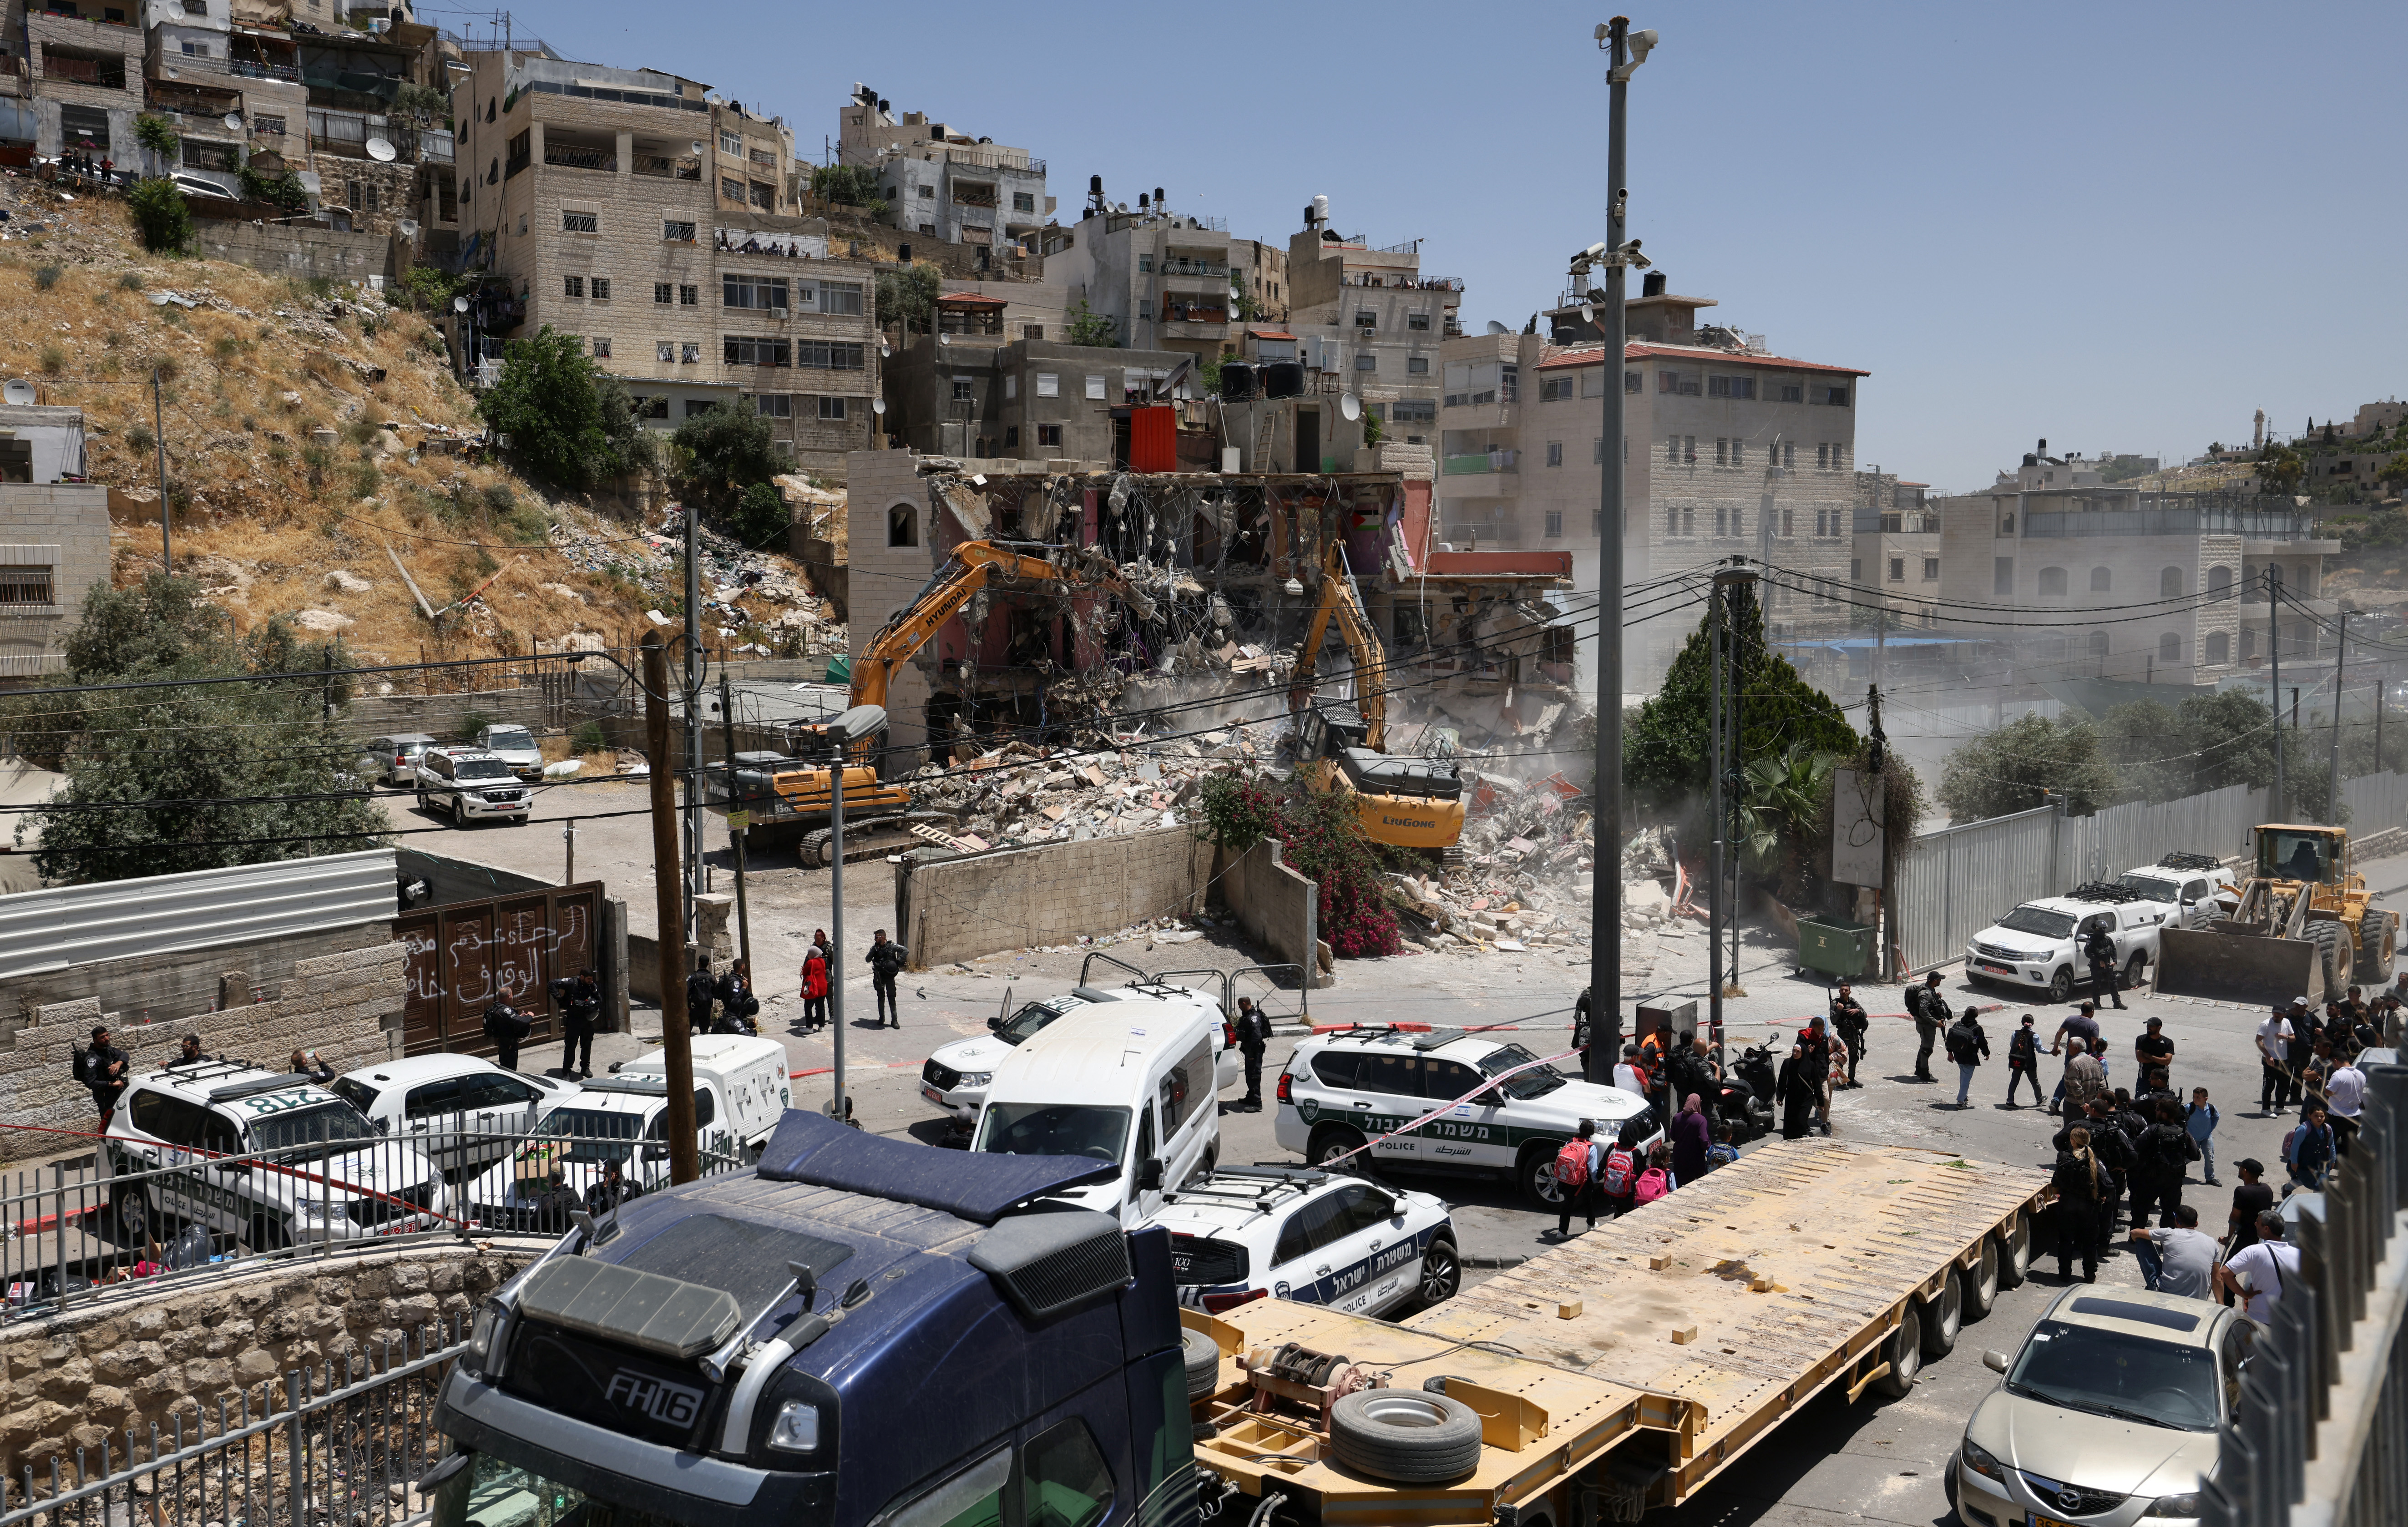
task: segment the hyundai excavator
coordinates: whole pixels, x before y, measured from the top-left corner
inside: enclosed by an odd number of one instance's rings
[[[1363,828],[1373,841],[1400,848],[1443,851],[1458,843],[1464,820],[1461,779],[1455,767],[1422,759],[1392,757],[1384,752],[1384,652],[1344,567],[1340,545],[1333,538],[1324,555],[1318,601],[1291,677],[1290,707],[1298,720],[1297,775],[1309,790],[1325,792],[1341,788],[1353,793]],[[1353,660],[1356,693],[1355,715],[1312,700],[1317,653],[1333,619]]]
[[[1053,559],[1054,548],[978,540],[959,544],[915,598],[882,624],[851,669],[850,706],[884,706],[894,674],[978,592],[993,586],[1008,591],[1059,595],[1090,588],[1117,594],[1141,621],[1152,614],[1152,604],[1107,564],[1067,569]],[[829,763],[740,752],[735,758],[731,791],[725,764],[707,764],[706,802],[714,811],[743,811],[747,846],[794,840],[804,866],[824,866],[833,863]],[[920,846],[913,826],[953,823],[947,813],[911,811],[912,794],[906,785],[881,781],[874,761],[881,738],[854,741],[843,768],[847,859]]]

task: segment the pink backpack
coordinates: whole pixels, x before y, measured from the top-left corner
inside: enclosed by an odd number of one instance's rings
[[[1666,1196],[1670,1190],[1669,1176],[1662,1168],[1650,1167],[1639,1176],[1633,1196],[1637,1204],[1644,1205]]]
[[[1635,1163],[1632,1154],[1627,1149],[1617,1146],[1609,1152],[1605,1160],[1600,1179],[1603,1192],[1609,1197],[1619,1198],[1630,1193]]]
[[[1561,1187],[1576,1191],[1587,1184],[1590,1146],[1585,1140],[1575,1139],[1565,1144],[1559,1149],[1555,1162],[1555,1178]]]

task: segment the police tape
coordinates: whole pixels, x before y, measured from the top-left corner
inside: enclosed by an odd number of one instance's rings
[[[1440,1119],[1450,1111],[1496,1088],[1513,1077],[1539,1067],[1579,1057],[1582,1052],[1575,1049],[1555,1056],[1533,1060],[1488,1077],[1484,1083],[1457,1098],[1443,1104],[1429,1113],[1341,1154],[1313,1164],[1325,1168],[1333,1167],[1383,1143]]]
[[[424,1206],[376,1188],[352,1184],[335,1177],[239,1153],[222,1152],[195,1147],[166,1147],[183,1159],[163,1163],[153,1163],[129,1175],[141,1177],[218,1161],[229,1161],[256,1165],[265,1174],[279,1176],[402,1207],[416,1215],[448,1221],[466,1230],[470,1221],[435,1207],[432,1199]],[[49,1135],[76,1139],[145,1147],[156,1143],[138,1137],[23,1123],[0,1122],[0,1130]],[[38,1230],[20,1230],[20,1234],[45,1234],[60,1218],[77,1219],[98,1210],[96,1204],[63,1216],[45,1216],[22,1224],[41,1226]],[[77,1186],[86,1192],[115,1177],[97,1178]]]

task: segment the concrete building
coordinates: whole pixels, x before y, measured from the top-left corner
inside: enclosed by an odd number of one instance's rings
[[[1228,250],[1232,290],[1239,294],[1240,317],[1247,322],[1281,324],[1289,317],[1290,293],[1287,250],[1276,244],[1248,239],[1231,239]]]
[[[2211,687],[2264,665],[2271,645],[2262,576],[2270,566],[2313,615],[2330,617],[2340,606],[2323,595],[2324,559],[2341,549],[2290,498],[2254,494],[2155,492],[2105,484],[2087,464],[2044,455],[2044,442],[1986,492],[1941,499],[1942,599],[1954,608],[2007,612],[2037,628],[2017,642],[2018,678],[2106,678]],[[2280,625],[2281,655],[2306,659],[2329,645],[2315,623],[2286,607]]]
[[[1855,473],[1856,501],[1854,509],[1850,582],[1860,604],[1852,616],[1857,628],[1875,629],[1885,611],[1889,630],[1930,625],[1942,586],[1942,550],[1939,512],[1926,502],[1929,484],[1906,481],[1877,469]]]
[[[69,407],[0,405],[0,688],[19,687],[64,671],[64,639],[79,620],[87,590],[110,577],[109,518],[106,487],[84,483],[84,434],[81,409]]]
[[[40,8],[23,7],[24,64],[21,88],[30,85],[36,151],[46,156],[75,150],[105,157],[130,167],[141,163],[133,123],[144,107],[143,66],[146,47],[138,0],[101,5],[69,0]]]
[[[917,452],[965,458],[1125,463],[1127,457],[1131,401],[1151,402],[1156,386],[1192,358],[1179,353],[1075,346],[1053,340],[1006,338],[998,332],[954,332],[918,336],[883,364],[884,430],[899,446]],[[1193,399],[1200,392],[1191,374],[1173,389],[1173,398]]]
[[[1023,150],[958,132],[921,112],[894,113],[875,91],[858,83],[838,114],[838,164],[866,167],[880,178],[879,196],[888,205],[883,219],[902,233],[989,251],[988,260],[1010,263],[1017,247],[1034,250],[1036,239],[1055,207],[1046,191],[1047,164]]]
[[[1734,556],[1757,558],[1781,573],[1765,591],[1768,624],[1776,639],[1810,643],[1846,633],[1854,548],[1855,424],[1862,370],[1770,354],[1757,337],[1695,322],[1712,299],[1669,294],[1656,273],[1632,303],[1621,382],[1626,397],[1624,562],[1627,584],[1654,584]],[[1458,336],[1443,343],[1439,537],[1442,545],[1570,550],[1576,598],[1595,598],[1598,581],[1603,387],[1610,385],[1595,328],[1570,306],[1549,313],[1551,334]],[[1650,693],[1696,621],[1665,619],[1627,633],[1625,692]]]
[[[753,186],[782,187],[793,178],[792,130],[719,99],[702,84],[652,71],[621,69],[517,51],[473,53],[453,99],[468,181],[461,196],[466,265],[485,275],[458,352],[479,361],[498,357],[507,340],[552,329],[579,335],[606,371],[626,381],[649,427],[666,430],[718,403],[761,412],[799,468],[832,477],[841,473],[845,455],[874,444],[879,361],[874,270],[865,262],[827,259],[827,241],[774,190],[756,207]]]
[[[1441,377],[1440,346],[1460,334],[1459,310],[1464,286],[1460,278],[1426,276],[1422,271],[1418,239],[1375,249],[1360,235],[1340,235],[1330,221],[1328,197],[1316,196],[1305,210],[1304,227],[1290,238],[1283,267],[1265,267],[1270,283],[1287,293],[1279,328],[1293,337],[1322,392],[1352,392],[1399,439],[1420,444],[1437,433]],[[1284,283],[1269,270],[1282,270]]]
[[[1134,349],[1182,352],[1201,360],[1234,352],[1229,277],[1230,240],[1222,220],[1170,213],[1144,195],[1145,208],[1132,214],[1105,204],[1099,188],[1092,192],[1086,215],[1068,228],[1045,231],[1045,285],[1059,290],[1064,309],[1076,318],[1080,307],[1109,322],[1119,344]]]

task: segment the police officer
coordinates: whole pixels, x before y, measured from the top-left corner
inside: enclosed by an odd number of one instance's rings
[[[116,1102],[125,1089],[129,1056],[110,1042],[110,1031],[103,1024],[91,1030],[89,1046],[76,1061],[77,1079],[88,1088],[104,1131],[108,1128]]]
[[[483,1012],[483,1033],[496,1044],[497,1062],[504,1070],[513,1071],[518,1069],[520,1045],[531,1031],[532,1021],[518,1012],[507,999],[498,999]]]
[[[1835,1027],[1846,1046],[1848,1056],[1846,1088],[1856,1089],[1862,1087],[1857,1076],[1858,1065],[1865,1053],[1870,1018],[1865,1008],[1853,997],[1851,983],[1842,981],[1831,1003],[1831,1017]]]
[[[1907,1006],[1915,1025],[1918,1040],[1914,1077],[1916,1081],[1932,1082],[1938,1079],[1931,1072],[1930,1063],[1935,1044],[1949,1017],[1945,996],[1939,991],[1942,978],[1942,974],[1935,970],[1928,974],[1925,985],[1908,987],[1905,995]]]
[[[565,1045],[561,1070],[586,1079],[592,1077],[591,1053],[601,1001],[595,972],[589,965],[565,983],[559,995],[563,1015]]]
[[[2126,1006],[2121,999],[2117,969],[2117,952],[2113,939],[2102,923],[2094,925],[2085,943],[2084,949],[2091,975],[2094,997],[2112,998],[2116,1008],[2121,1009]]]
[[[1235,1025],[1237,1038],[1243,1061],[1247,1092],[1236,1109],[1247,1112],[1260,1112],[1260,1083],[1263,1056],[1272,1031],[1268,1018],[1250,998],[1240,997]]]
[[[686,1017],[693,1034],[710,1033],[711,1019],[716,998],[715,983],[710,972],[710,961],[708,955],[696,955],[695,970],[686,978]]]

